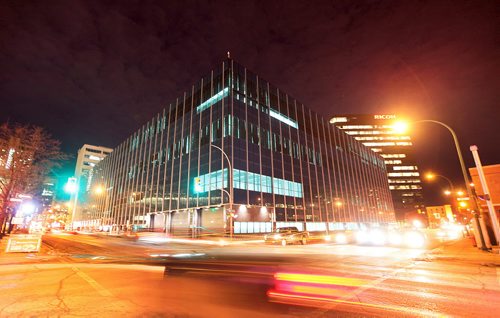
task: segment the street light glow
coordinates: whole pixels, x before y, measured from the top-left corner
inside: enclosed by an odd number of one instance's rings
[[[407,122],[403,121],[398,121],[394,123],[392,128],[395,133],[401,134],[407,132],[409,128],[409,124]]]
[[[65,192],[66,192],[69,194],[75,194],[78,190],[78,186],[76,182],[76,178],[72,177],[70,178],[68,178],[68,180],[64,187]]]
[[[19,207],[18,211],[23,215],[30,215],[34,213],[36,208],[34,204],[30,202],[25,202],[27,203],[22,203]]]
[[[104,192],[104,188],[103,187],[99,185],[100,186],[97,186],[94,190],[95,194],[102,194]]]
[[[425,174],[425,178],[428,180],[432,180],[435,179],[435,174],[431,172],[429,172]]]

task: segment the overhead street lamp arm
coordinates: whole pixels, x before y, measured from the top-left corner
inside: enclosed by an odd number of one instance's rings
[[[435,120],[419,120],[414,123],[432,123],[440,125],[446,128],[451,134],[453,138],[459,160],[464,180],[467,193],[473,205],[475,212],[474,216],[476,220],[476,223],[479,229],[479,235],[481,240],[482,250],[487,250],[483,234],[483,229],[481,229],[480,222],[478,218],[480,213],[481,213],[480,209],[480,205],[477,203],[476,198],[473,193],[471,188],[470,183],[463,158],[461,150],[457,136],[454,130],[449,126],[439,121]]]
[[[221,151],[221,152],[227,161],[228,162],[229,172],[229,185],[230,193],[229,193],[224,189],[221,190],[224,191],[229,195],[230,204],[232,205],[232,182],[232,166],[228,156],[227,155],[223,149],[213,144],[211,144],[211,146],[216,148]],[[232,210],[232,207],[231,208]]]
[[[468,176],[463,158],[461,151],[460,145],[456,134],[454,130],[448,125],[442,122],[435,120],[431,120],[425,119],[427,120],[418,120],[413,122],[416,123],[434,123],[442,126],[446,128],[451,134],[453,138],[456,149],[460,164],[465,184],[468,195],[472,198],[472,192],[470,186],[470,182]]]
[[[435,176],[440,177],[446,180],[448,183],[450,187],[450,191],[453,192],[454,192],[454,186],[451,180],[445,176],[444,175],[436,174],[435,175]]]
[[[227,195],[228,195],[229,200],[231,200],[231,196],[229,192],[227,190],[223,189],[220,190],[222,191]]]

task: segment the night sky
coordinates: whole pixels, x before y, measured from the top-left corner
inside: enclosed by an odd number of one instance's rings
[[[233,58],[326,117],[341,113],[397,113],[412,119],[436,119],[451,125],[458,134],[468,166],[473,163],[469,148],[471,144],[478,144],[483,164],[500,164],[500,2],[496,1],[246,1],[67,1],[2,1],[0,7],[0,122],[6,121],[37,124],[44,127],[60,140],[64,151],[75,154],[84,143],[114,147],[221,62],[230,50]],[[421,171],[431,169],[449,177],[460,185],[460,169],[450,134],[436,126],[420,124],[415,127],[414,141]],[[436,194],[446,183],[426,185],[427,204],[443,203],[444,198]]]

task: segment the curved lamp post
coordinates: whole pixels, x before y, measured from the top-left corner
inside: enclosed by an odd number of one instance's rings
[[[474,214],[479,230],[482,246],[481,250],[487,250],[485,241],[483,235],[478,217],[479,209],[479,205],[477,204],[475,196],[473,195],[466,169],[457,135],[453,129],[448,125],[439,121],[426,119],[422,120],[413,121],[413,123],[431,123],[439,125],[446,128],[451,134],[453,138],[454,143],[457,153],[463,176],[468,196],[471,202],[473,202],[475,212]],[[408,127],[407,125],[401,124],[396,124],[395,127],[396,130],[402,130]]]
[[[233,223],[234,219],[233,202],[233,172],[231,162],[229,158],[223,149],[213,144],[210,144],[210,146],[215,148],[221,151],[221,152],[227,161],[228,162],[229,172],[229,193],[228,191],[224,189],[224,184],[222,184],[222,186],[221,190],[228,195],[229,199],[229,210],[228,210],[230,218],[230,237],[232,240],[233,236]]]
[[[453,192],[454,192],[454,186],[451,180],[448,178],[442,175],[433,173],[427,173],[425,176],[426,179],[431,180],[435,178],[435,177],[439,177],[446,180],[448,183],[450,187],[450,191]]]

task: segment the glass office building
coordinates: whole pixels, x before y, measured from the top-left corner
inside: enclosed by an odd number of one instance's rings
[[[393,114],[372,114],[368,115],[350,114],[348,115],[338,115],[330,119],[330,123],[334,125],[365,145],[378,154],[384,159],[387,169],[387,174],[389,185],[393,199],[396,216],[398,220],[403,220],[408,212],[411,216],[415,213],[425,214],[425,208],[423,204],[422,186],[419,171],[413,149],[413,145],[410,134],[404,133],[399,133],[394,131],[393,126],[397,119],[397,115]]]
[[[372,223],[394,222],[394,214],[383,158],[335,127],[329,125],[328,121],[282,91],[232,60],[228,59],[140,128],[95,167],[90,196],[92,200],[88,213],[75,222],[74,226],[113,227],[132,229],[143,227],[180,235],[227,232],[232,230],[236,233],[259,233],[271,231],[274,227],[295,226],[302,230],[318,231],[357,227]]]

